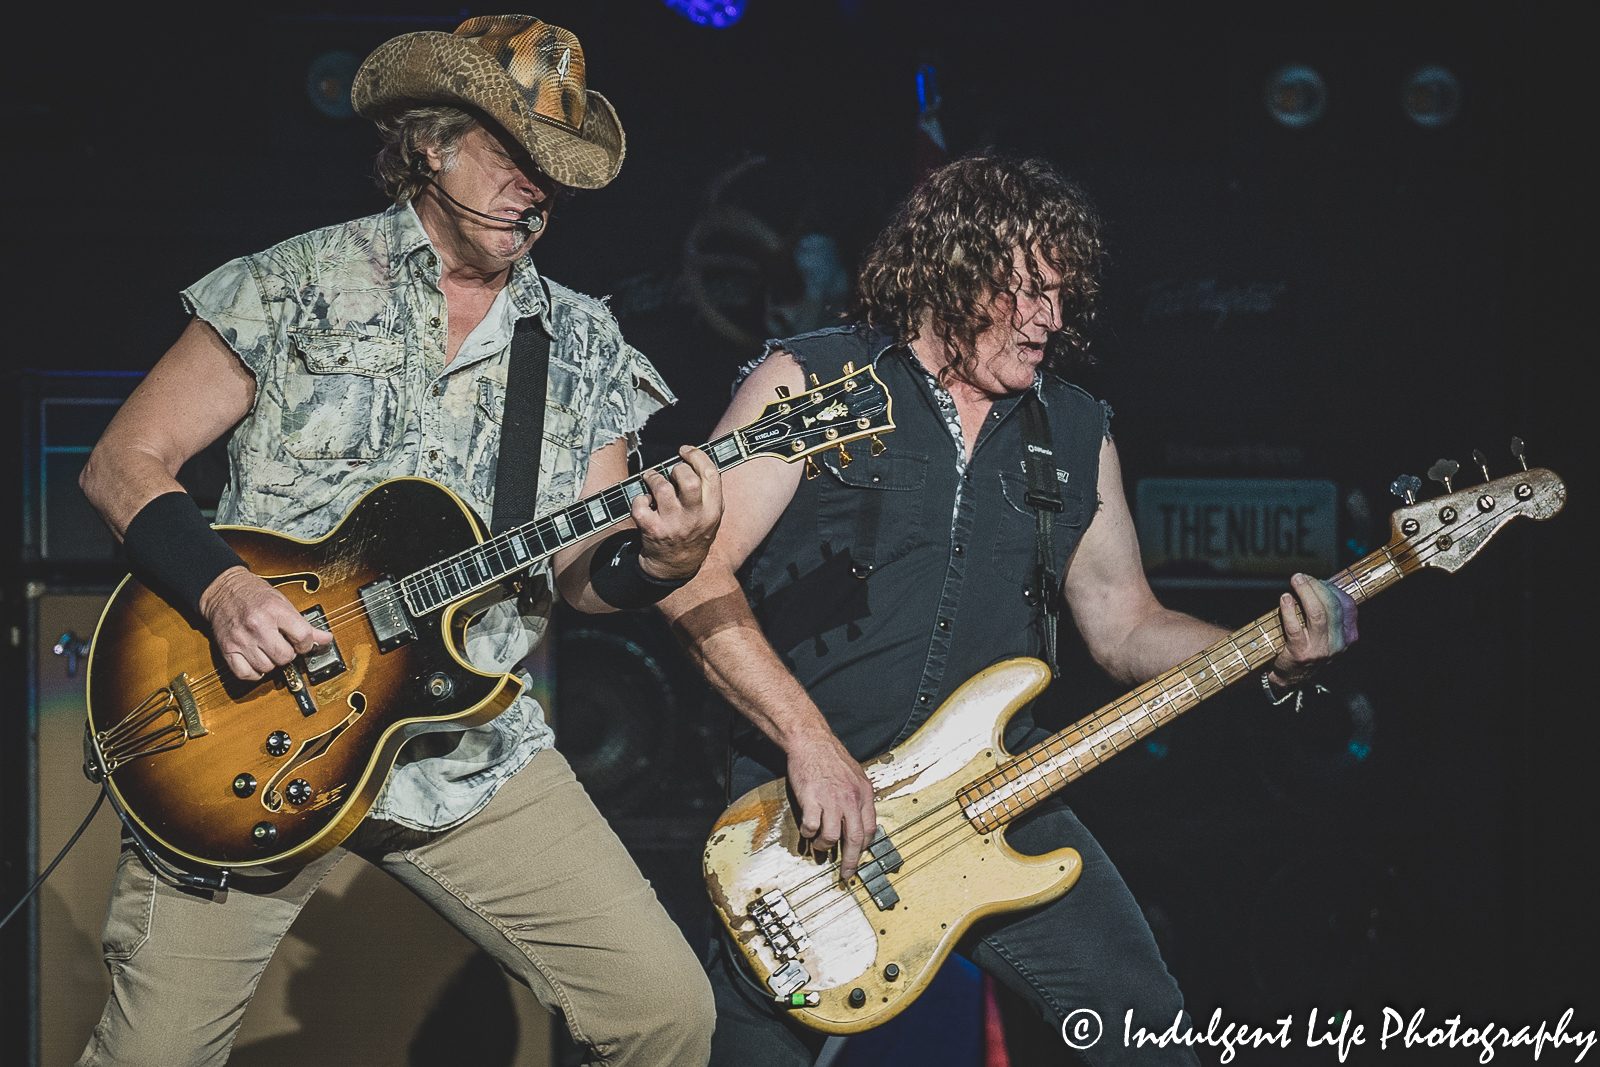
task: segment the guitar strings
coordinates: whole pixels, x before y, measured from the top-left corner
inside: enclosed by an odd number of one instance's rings
[[[405,583],[418,575],[438,570],[492,547],[497,552],[511,547],[511,536],[526,527],[520,527],[495,536],[427,566],[399,581],[395,587],[397,591],[372,598],[370,603],[360,600],[351,601],[325,612],[324,619],[331,634],[338,627],[370,617],[370,608],[391,607],[405,600]],[[553,520],[555,516],[586,507],[596,499],[605,503],[608,517],[613,504],[632,502],[626,490],[634,482],[644,485],[642,472],[591,496],[525,525],[532,527],[547,523],[560,533]],[[219,671],[213,671],[190,681],[190,693],[198,700],[202,694],[210,696],[220,687],[226,689],[228,682]],[[750,434],[789,421],[790,416],[782,413],[761,416],[735,431]],[[813,406],[822,406],[848,392],[840,382],[829,392],[825,386],[813,392],[822,392],[822,401],[808,401]],[[664,477],[683,460],[671,459],[648,468]],[[589,532],[584,537],[593,536],[627,519],[623,516]],[[533,565],[554,554],[559,548],[529,560],[527,565]],[[742,456],[721,469],[731,469],[754,456]],[[458,599],[499,579],[498,577],[461,594]],[[728,435],[706,445],[710,448]]]
[[[1110,757],[1093,755],[1090,745],[1090,766],[1085,769],[1077,754],[1089,739],[1120,727],[1135,741],[1141,737],[1129,716],[1131,703],[1158,729],[1189,708],[1178,709],[1165,720],[1159,720],[1142,695],[1159,696],[1156,702],[1170,708],[1176,704],[1162,680],[1169,672],[1165,672],[1113,704],[1022,753],[966,786],[957,796],[904,824],[896,835],[936,815],[943,815],[933,824],[894,845],[904,858],[897,882],[925,868],[959,844],[953,844],[929,858],[928,851],[969,827],[975,833],[994,833],[1007,822]],[[1072,762],[1075,775],[1062,766],[1042,773],[1039,777],[1045,781],[1058,774],[1065,778],[1039,794],[1032,782],[1023,783],[1032,799],[991,830],[982,832],[973,826],[960,797],[986,782],[999,777],[1003,785],[1023,778],[1047,762],[1064,757]],[[793,892],[821,879],[830,879],[817,892],[792,905],[800,922],[810,924],[847,898],[837,895],[806,917],[800,917],[800,908],[833,890],[849,890],[848,898],[861,905],[854,891],[855,885],[837,881],[837,860],[831,860],[823,869],[793,886]],[[1389,565],[1403,578],[1394,553],[1385,547],[1380,561],[1373,552],[1371,565],[1363,568],[1364,559],[1334,575],[1329,581],[1359,603],[1369,598],[1361,571],[1371,571]],[[1219,684],[1196,700],[1203,701],[1252,673],[1259,664],[1251,664],[1236,647],[1240,659],[1219,669],[1210,659],[1211,646],[1193,658],[1203,658]],[[1267,639],[1271,653],[1279,650],[1285,640],[1281,617],[1275,616],[1267,623],[1259,619],[1240,630],[1257,627]],[[1412,551],[1419,566],[1446,550],[1434,543]],[[1491,517],[1482,515],[1461,525],[1463,535]],[[1024,759],[1029,765],[1014,778],[1004,778],[1005,771],[1022,765]],[[921,841],[954,822],[955,826],[926,845]],[[1200,688],[1185,676],[1189,692],[1178,691],[1184,696],[1200,694]],[[823,929],[838,916],[822,921],[809,929]],[[1109,736],[1114,755],[1122,750]],[[1054,749],[1041,761],[1039,753]],[[1387,578],[1383,587],[1399,579]],[[954,804],[959,811],[947,811]]]
[[[943,814],[932,826],[925,827],[906,844],[919,843],[919,847],[913,851],[909,850],[902,853],[904,862],[898,873],[897,881],[902,884],[914,874],[931,867],[941,858],[962,844],[961,836],[966,832],[987,837],[998,831],[1000,827],[987,831],[980,831],[973,827],[958,794],[927,814]],[[840,895],[826,901],[807,916],[800,917],[800,908],[825,895],[832,886],[823,886],[820,891],[806,898],[799,905],[793,905],[798,919],[806,928],[809,935],[826,928],[833,923],[852,914],[846,909],[826,918],[821,918],[836,907],[846,899]],[[1088,733],[1082,732],[1080,728],[1083,724],[1075,725],[1062,733],[1080,732],[1081,736],[1073,747],[1080,745],[1090,737],[1107,729],[1109,724],[1101,723],[1117,705],[1092,717],[1100,728]],[[1231,668],[1234,673],[1220,687],[1225,688],[1243,677],[1254,673],[1254,667],[1241,660],[1243,665]],[[1051,745],[1052,741],[1046,741],[1023,753],[1019,754],[1007,763],[1017,762],[1042,748]],[[1069,782],[1109,757],[1097,757],[1092,759],[1090,768],[1077,767],[1079,774],[1068,779]],[[964,794],[985,779],[1003,771],[1004,765],[960,791]],[[1035,794],[1035,800],[1041,800],[1057,791],[1059,785],[1051,788],[1041,795]],[[796,888],[816,880],[818,875],[814,875],[798,884]],[[852,892],[849,897],[862,907],[865,913],[865,906]],[[959,838],[942,849],[938,846],[953,838]],[[939,833],[931,842],[922,843],[929,835]],[[1132,725],[1124,723],[1124,729],[1133,734]],[[905,825],[911,825],[927,816],[922,816]],[[1077,765],[1077,756],[1071,756],[1072,761]],[[947,811],[953,805],[957,807],[955,811]],[[1116,702],[1120,705],[1129,698]],[[938,850],[932,855],[928,855],[932,850]],[[944,828],[943,834],[937,832]],[[1126,719],[1119,715],[1118,719]]]
[[[1136,740],[1139,736],[1133,721],[1141,714],[1158,727],[1176,717],[1176,713],[1165,720],[1158,720],[1150,704],[1171,706],[1175,695],[1161,684],[1158,677],[1102,710],[1031,748],[1014,756],[968,785],[957,797],[906,822],[896,832],[895,847],[908,862],[918,854],[910,849],[929,833],[936,832],[943,820],[906,838],[905,831],[938,814],[952,803],[960,804],[960,797],[992,779],[1000,778],[1002,786],[1035,772],[1046,762],[1064,757],[1070,760],[1079,776],[1087,771],[1076,752],[1092,737],[1122,728]],[[1254,669],[1241,655],[1241,660],[1218,668],[1208,662],[1208,669],[1226,678],[1218,689],[1224,688]],[[1263,633],[1273,651],[1282,646],[1281,620],[1275,619]],[[837,866],[836,860],[816,874],[794,886],[797,890],[818,879],[832,878]],[[1037,802],[1052,794],[1059,785],[1040,795],[1030,782],[1023,786]],[[1043,772],[1042,777],[1068,773],[1065,768]],[[1012,768],[1021,768],[1015,779],[1003,777]],[[1108,757],[1090,757],[1091,767]],[[1114,740],[1107,738],[1114,750],[1119,751]],[[1190,682],[1190,686],[1198,693],[1199,687]]]

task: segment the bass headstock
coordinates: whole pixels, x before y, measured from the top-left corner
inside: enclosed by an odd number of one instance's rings
[[[1392,514],[1389,554],[1407,574],[1422,567],[1437,567],[1453,573],[1466,563],[1508,522],[1520,516],[1543,521],[1560,511],[1566,500],[1566,486],[1559,476],[1545,468],[1527,468],[1520,438],[1513,438],[1512,451],[1525,467],[1521,472],[1490,481],[1483,454],[1475,451],[1473,455],[1485,477],[1483,484],[1454,491],[1453,480],[1460,468],[1456,462],[1442,459],[1429,470],[1429,477],[1444,485],[1447,494],[1421,503],[1415,499],[1422,480],[1402,474],[1391,486],[1391,491],[1406,500],[1408,504]]]
[[[857,370],[847,362],[842,377],[822,385],[813,374],[808,391],[791,395],[780,386],[778,399],[766,405],[759,417],[735,432],[745,456],[770,455],[794,462],[832,448],[839,448],[841,466],[852,461],[846,445],[863,438],[871,438],[870,450],[875,456],[886,449],[876,435],[893,431],[892,398],[872,367]]]

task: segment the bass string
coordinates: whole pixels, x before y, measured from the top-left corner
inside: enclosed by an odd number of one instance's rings
[[[902,881],[919,870],[924,869],[957,845],[952,845],[938,852],[935,856],[927,857],[926,853],[961,830],[960,822],[971,825],[963,810],[959,818],[952,813],[913,837],[906,845],[912,844],[953,821],[958,822],[954,828],[913,852],[908,850],[902,853],[905,862],[898,874],[897,881]],[[1110,708],[1091,717],[1094,728],[1093,733],[1099,733],[1110,727],[1113,722],[1119,720],[1124,728],[1137,739],[1138,735],[1131,724],[1127,720],[1125,712],[1119,710],[1119,706],[1124,705],[1130,698],[1124,697]],[[1243,677],[1254,673],[1255,666],[1242,658],[1237,665],[1210,668],[1220,676],[1223,684],[1199,699],[1205,699],[1238,681]],[[1268,640],[1278,647],[1284,636],[1281,617],[1275,619],[1269,624],[1256,623],[1263,629]],[[1448,549],[1439,548],[1435,542],[1415,551],[1415,555],[1419,566],[1425,563]],[[1081,774],[1104,761],[1101,757],[1090,760],[1090,768],[1085,768],[1079,763],[1077,755],[1071,755],[1072,749],[1081,745],[1088,735],[1082,735],[1075,744],[1063,750],[1072,760]],[[809,877],[796,885],[797,889],[824,877],[832,877],[836,879],[837,861],[833,861],[816,874]],[[825,903],[808,917],[800,918],[801,924],[809,924],[845,899],[841,897],[837,897]],[[1488,521],[1493,516],[1476,516],[1471,520],[1462,524],[1459,531],[1464,534]],[[959,803],[959,796],[905,825],[910,826],[915,822],[932,815],[953,803]],[[1165,687],[1159,685],[1160,679],[1157,679],[1129,695],[1135,697],[1153,685],[1165,695]],[[822,891],[804,899],[800,905],[814,901],[826,891],[826,886]],[[1067,782],[1061,782],[1050,788],[1039,800],[1052,794]],[[835,919],[826,919],[816,929],[824,928]],[[1347,569],[1345,573],[1354,584],[1355,580],[1351,569]],[[1017,760],[1027,757],[1033,750],[1017,755]],[[1051,743],[1047,741],[1038,746],[1042,748]],[[852,892],[849,898],[859,903]],[[1079,730],[1082,724],[1068,729]],[[797,917],[799,917],[799,906],[795,906]],[[1140,700],[1141,709],[1146,701]],[[1226,673],[1230,670],[1234,671],[1231,676]],[[972,827],[974,833],[981,832]],[[1153,718],[1146,710],[1147,717]],[[1359,591],[1359,583],[1355,583]]]
[[[1080,752],[1092,736],[1120,728],[1130,734],[1133,740],[1139,739],[1137,728],[1126,712],[1119,709],[1130,699],[1125,697],[1110,708],[1071,728],[1064,733],[1078,735],[1070,740],[1060,736],[1017,755],[995,770],[975,780],[944,804],[934,807],[903,824],[896,833],[895,848],[908,863],[921,854],[913,849],[923,837],[936,831],[955,815],[949,815],[908,838],[901,837],[904,831],[927,819],[940,814],[952,804],[960,805],[960,795],[1015,766],[1021,766],[1024,760],[1032,765],[1020,774],[1001,784],[1009,784],[1026,775],[1035,773],[1042,763],[1040,753],[1055,744],[1062,744],[1061,751],[1049,753],[1043,759],[1056,759],[1063,755],[1071,760],[1079,776],[1099,763],[1104,762],[1103,758],[1091,757],[1087,769],[1080,760]],[[1224,677],[1223,688],[1254,669],[1247,663],[1212,669]],[[796,884],[793,889],[798,890],[817,880],[829,878],[837,880],[837,861],[832,861],[817,873]],[[1064,780],[1042,794],[1035,793],[1035,799],[1042,800],[1064,785]],[[1154,722],[1154,718],[1141,700],[1141,711]],[[814,895],[793,905],[796,909],[814,899]],[[1044,771],[1040,777],[1064,772],[1064,768],[1060,771]],[[962,818],[970,822],[962,805]],[[1160,687],[1164,697],[1168,694],[1164,687]],[[1032,786],[1024,786],[1031,792]]]
[[[838,860],[831,858],[830,850],[830,860],[825,864],[819,865],[819,870],[790,887],[786,892],[798,892],[819,881],[823,882],[815,893],[790,904],[798,918],[800,909],[828,892],[841,886],[854,890],[852,883],[841,883],[838,877]],[[932,807],[928,811],[909,821],[899,829],[903,831],[927,819],[938,815],[953,804],[959,804],[958,797],[952,797],[943,804]],[[903,848],[908,849],[929,832],[933,832],[946,819],[953,816],[945,815],[939,821],[895,845],[897,852]],[[801,918],[802,923],[810,920]],[[902,853],[903,860],[907,853]]]
[[[930,848],[934,848],[960,830],[963,823],[975,834],[986,833],[973,826],[965,806],[960,804],[960,796],[989,777],[999,773],[998,769],[988,775],[977,779],[945,804],[930,811],[928,815],[936,814],[953,804],[960,806],[959,812],[950,813],[904,842],[904,849],[898,842],[896,846],[905,862],[898,873],[900,881],[943,855],[948,849],[943,850],[930,859],[926,854]],[[1091,758],[1088,769],[1084,767],[1074,750],[1083,748],[1092,736],[1119,725],[1137,740],[1138,736],[1132,723],[1123,715],[1110,716],[1105,712],[1095,717],[1097,729],[1084,733],[1059,753],[1053,754],[1050,758],[1066,755],[1073,763],[1081,776],[1094,766],[1104,762],[1104,758]],[[1032,773],[1039,765],[1035,752],[1048,746],[1052,743],[1048,741],[1013,758],[1007,766],[1027,758],[1035,765],[1023,774]],[[801,923],[806,925],[838,903],[838,897],[825,903],[808,917],[800,918]],[[1067,779],[1051,786],[1042,794],[1034,793],[1034,800],[1044,800],[1072,779]],[[1236,669],[1236,673],[1223,685],[1231,684],[1245,674],[1253,673],[1253,668],[1247,665]],[[821,891],[812,895],[794,906],[798,916],[800,907],[815,900],[827,891],[825,885]],[[832,864],[832,870],[811,876],[795,887],[799,888],[826,874],[835,874],[838,865]],[[957,823],[955,827],[941,834],[930,843],[921,843],[930,835],[948,826],[953,822]],[[1044,771],[1041,778],[1057,773],[1066,773],[1064,768],[1060,771]],[[826,926],[831,919],[821,925]],[[914,825],[908,821],[907,826]]]

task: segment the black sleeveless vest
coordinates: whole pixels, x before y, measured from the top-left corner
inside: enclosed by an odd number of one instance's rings
[[[874,458],[864,442],[848,446],[854,462],[842,467],[836,451],[816,456],[822,473],[801,485],[772,531],[751,555],[739,577],[770,641],[856,759],[869,759],[905,739],[967,678],[1001,659],[1042,653],[1042,609],[1036,589],[1036,519],[1026,502],[1018,396],[997,402],[985,422],[963,480],[957,474],[957,448],[924,373],[909,352],[884,336],[859,326],[831,328],[774,345],[792,354],[823,383],[840,376],[844,362],[874,366],[892,397],[896,430],[882,438],[888,450]],[[1046,374],[1039,389],[1048,414],[1065,509],[1055,516],[1056,573],[1060,575],[1096,510],[1098,459],[1108,411],[1084,391]],[[736,735],[731,796],[785,773],[782,752],[741,719]],[[1008,736],[1020,736],[1032,726],[1026,710],[1014,719]]]

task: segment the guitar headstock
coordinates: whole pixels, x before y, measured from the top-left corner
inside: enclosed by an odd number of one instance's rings
[[[831,448],[840,448],[842,465],[851,462],[845,444],[864,438],[871,438],[871,453],[877,455],[886,448],[875,435],[893,430],[891,397],[871,366],[859,371],[847,362],[844,376],[825,384],[818,384],[813,374],[811,387],[804,393],[789,395],[781,388],[778,399],[766,405],[759,417],[735,432],[745,456],[772,455],[793,462]]]
[[[1389,545],[1391,556],[1407,574],[1422,567],[1437,567],[1453,573],[1466,563],[1511,519],[1521,516],[1543,521],[1560,511],[1566,499],[1566,488],[1559,476],[1547,469],[1533,468],[1426,501],[1413,503],[1420,480],[1406,475],[1396,480],[1393,491],[1409,500],[1407,506],[1395,511],[1391,519],[1392,535]],[[1448,489],[1458,468],[1454,462],[1442,460],[1428,473]],[[1522,442],[1515,440],[1514,452]]]

